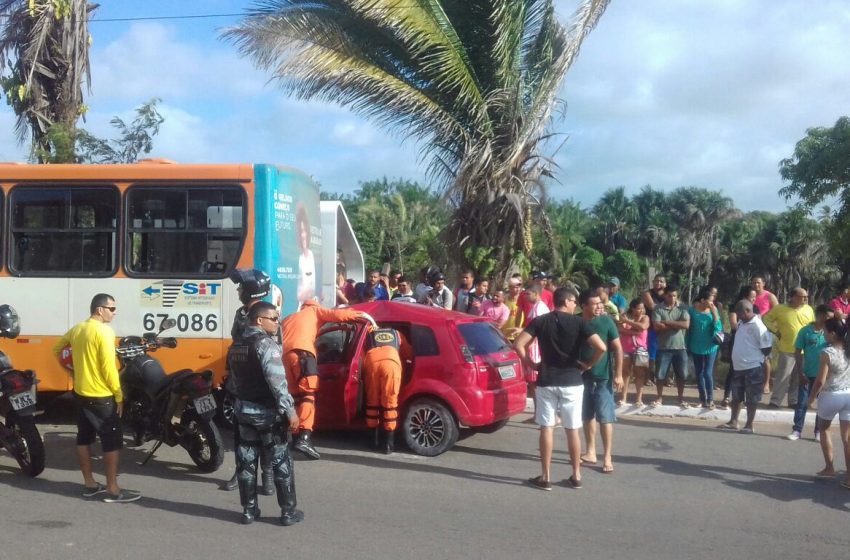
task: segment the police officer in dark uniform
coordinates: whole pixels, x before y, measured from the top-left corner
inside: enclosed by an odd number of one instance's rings
[[[243,305],[236,311],[231,330],[231,337],[234,342],[241,338],[242,334],[248,325],[248,317],[251,307],[269,294],[271,284],[270,278],[265,272],[255,269],[234,269],[230,275],[230,279],[237,284],[237,292]],[[263,473],[261,491],[263,495],[274,495],[274,488],[270,465],[270,457],[262,456],[261,460]],[[230,491],[235,490],[237,486],[237,476],[235,472],[233,477],[224,484],[223,489]],[[235,394],[231,384],[232,378],[228,378],[226,389],[230,394]],[[234,448],[238,448],[239,442],[238,430],[234,430]]]
[[[275,306],[267,302],[258,302],[251,306],[248,315],[248,324],[239,340],[232,345],[227,356],[236,396],[235,411],[239,441],[236,451],[237,472],[240,501],[243,508],[242,524],[251,524],[260,514],[257,499],[257,466],[263,449],[271,459],[270,465],[273,472],[278,502],[281,508],[281,522],[285,527],[303,521],[303,512],[297,509],[293,465],[288,448],[288,433],[299,426],[293,400],[288,390],[281,349],[274,337],[278,330],[280,316]]]

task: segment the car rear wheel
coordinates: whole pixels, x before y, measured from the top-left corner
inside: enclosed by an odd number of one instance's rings
[[[416,454],[432,457],[442,454],[453,446],[458,439],[459,431],[457,422],[448,408],[440,402],[431,398],[420,398],[409,404],[402,425],[406,444]]]

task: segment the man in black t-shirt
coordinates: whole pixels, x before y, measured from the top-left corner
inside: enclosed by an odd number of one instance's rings
[[[581,488],[580,460],[581,444],[579,431],[582,427],[582,416],[583,386],[582,372],[593,367],[604,355],[606,347],[599,336],[594,334],[585,320],[575,315],[577,294],[568,288],[559,288],[554,294],[555,311],[535,318],[518,336],[514,344],[515,350],[525,365],[538,370],[537,387],[535,395],[536,421],[540,427],[540,448],[542,475],[529,479],[529,484],[541,490],[551,490],[550,469],[553,446],[553,436],[556,417],[560,417],[566,433],[573,475],[565,482],[570,488]],[[541,359],[540,364],[534,364],[528,356],[527,348],[535,338],[538,342]],[[581,349],[584,343],[595,351],[588,362],[580,361]]]

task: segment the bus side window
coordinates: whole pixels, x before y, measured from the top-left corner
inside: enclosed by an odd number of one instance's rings
[[[10,269],[15,273],[25,276],[108,276],[114,273],[116,266],[116,241],[119,201],[118,189],[110,187],[34,185],[14,187],[10,197],[11,234]]]
[[[242,217],[244,209],[243,192],[240,187],[230,185],[213,187],[134,186],[129,189],[127,199],[127,269],[132,274],[152,276],[191,276],[210,275],[223,276],[238,260],[245,235]]]

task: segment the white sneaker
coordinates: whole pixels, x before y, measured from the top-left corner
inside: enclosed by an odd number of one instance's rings
[[[796,441],[800,439],[801,438],[801,434],[800,432],[795,430],[790,433],[790,434],[786,436],[786,439],[792,441]]]
[[[817,442],[820,442],[821,440],[821,436],[820,432],[816,432],[814,436],[814,440]]]

